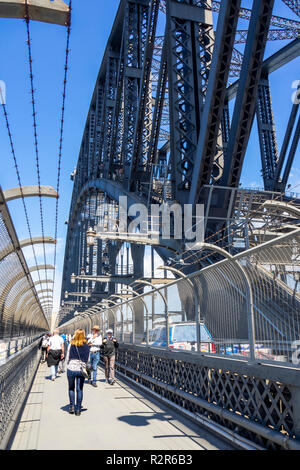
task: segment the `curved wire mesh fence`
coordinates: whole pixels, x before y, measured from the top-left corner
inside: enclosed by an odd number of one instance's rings
[[[16,337],[25,336],[33,336],[49,328],[32,279],[18,240],[1,188],[0,189],[0,339],[2,343]]]
[[[221,249],[225,259],[189,275],[171,272],[164,284],[157,287],[137,281],[134,286],[120,287],[119,292],[79,314],[61,327],[70,333],[79,327],[89,331],[94,323],[99,323],[103,332],[110,327],[121,342],[174,350],[180,350],[224,356],[235,356],[248,360],[284,362],[298,366],[298,351],[300,357],[300,296],[299,291],[300,269],[300,228],[270,241],[233,256]]]

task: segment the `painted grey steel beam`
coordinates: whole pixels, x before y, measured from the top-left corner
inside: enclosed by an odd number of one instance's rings
[[[241,2],[240,0],[225,0],[221,5],[216,32],[214,48],[207,89],[197,149],[192,178],[192,184],[189,196],[189,203],[194,205],[197,204],[202,186],[210,183],[212,176],[212,171],[214,162],[222,115],[226,97],[226,84],[228,79],[233,47]]]
[[[263,62],[262,69],[262,73],[270,74],[297,58],[300,54],[300,37],[291,42],[268,58]],[[227,96],[228,100],[235,98],[238,88],[240,80],[238,80],[227,88]]]
[[[77,213],[80,209],[81,203],[86,198],[87,194],[91,191],[101,191],[107,194],[113,200],[118,201],[121,196],[127,196],[128,210],[132,204],[148,203],[147,201],[142,199],[142,197],[139,197],[134,193],[126,191],[122,185],[114,181],[109,180],[104,178],[98,178],[100,179],[91,180],[84,184],[80,189],[79,193],[73,195],[75,200],[70,212],[70,218],[68,226],[68,234],[72,233],[75,228],[75,222]],[[162,247],[157,246],[155,249],[162,258],[166,261],[172,254],[172,252]],[[66,250],[65,255],[66,257],[67,252]]]
[[[291,19],[275,15],[272,15],[270,23],[270,25],[276,27],[280,27],[284,29],[300,29],[300,22],[296,20]],[[240,18],[248,20],[250,20],[251,14],[251,9],[245,8],[240,8]],[[212,7],[214,12],[219,12],[221,4],[221,1],[213,0],[212,1]]]
[[[46,197],[58,198],[58,193],[53,187],[49,186],[22,186],[24,187],[11,188],[3,191],[6,202],[24,197],[35,197],[39,196]]]
[[[149,148],[151,133],[152,103],[151,77],[152,63],[155,41],[155,36],[158,18],[160,0],[152,0],[149,5],[147,36],[143,62],[142,76],[139,97],[137,116],[134,133],[132,158],[130,164],[130,171],[128,185],[128,190],[134,190],[138,187],[139,177],[139,172],[143,173],[147,153]]]
[[[189,192],[191,187],[199,133],[202,123],[202,113],[205,97],[214,39],[212,12],[197,2],[188,5],[178,1],[166,0],[166,35],[168,70],[168,85],[170,120],[170,158],[172,189],[175,200],[182,205],[188,202]]]
[[[300,5],[299,0],[282,0],[296,15],[300,16]]]
[[[70,296],[74,296],[90,298],[93,294],[92,293],[82,292],[68,292],[67,297],[64,298],[66,298]]]
[[[110,276],[95,276],[83,275],[79,275],[75,278],[81,280],[89,280],[93,282],[101,282],[106,283],[110,282],[114,283],[123,284],[129,285],[136,279],[135,276],[118,275]],[[167,278],[144,278],[144,279],[149,281],[153,284],[166,284],[170,282],[171,280]],[[98,293],[95,295],[102,295],[104,294]],[[74,296],[74,293],[69,293],[69,295],[73,294]],[[83,294],[77,293],[77,295],[81,295]]]
[[[115,241],[119,241],[131,243],[138,244],[153,246],[160,246],[165,248],[171,251],[177,252],[181,252],[181,243],[174,239],[163,239],[158,236],[147,236],[147,234],[131,233],[122,233],[105,232],[101,233],[97,233],[97,237],[104,240]]]
[[[292,141],[290,150],[285,169],[282,180],[282,185],[285,190],[285,186],[286,187],[292,166],[295,156],[299,141],[300,133],[300,115],[298,118],[298,122],[296,126],[295,133]]]
[[[32,20],[66,26],[70,21],[69,9],[65,2],[61,0],[28,0],[28,10],[29,18]],[[26,0],[16,0],[12,1],[8,0],[0,0],[0,17],[5,18],[15,18],[24,19],[26,14]]]
[[[264,190],[274,190],[276,186],[275,181],[275,173],[278,162],[278,155],[277,144],[274,120],[270,85],[268,76],[263,71],[259,83],[256,110],[256,114],[260,147],[262,166],[262,175],[264,182]]]
[[[231,187],[237,187],[239,183],[243,163],[249,139],[254,117],[259,81],[261,74],[263,60],[267,38],[267,33],[269,28],[274,2],[274,0],[254,0],[253,5],[247,40],[239,85],[233,114],[232,123],[228,145],[225,156],[223,176],[219,184]]]
[[[290,141],[297,115],[299,108],[300,102],[295,102],[292,107],[292,108],[286,131],[283,143],[281,149],[278,162],[276,169],[275,176],[275,185],[274,190],[278,189],[280,185],[280,178],[282,170],[286,156],[287,151]]]

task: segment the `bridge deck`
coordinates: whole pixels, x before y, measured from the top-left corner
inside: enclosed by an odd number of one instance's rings
[[[172,410],[156,402],[127,385],[124,381],[118,379],[114,386],[105,383],[103,373],[100,368],[98,379],[98,389],[86,383],[84,387],[83,410],[80,417],[68,414],[68,393],[66,373],[58,377],[54,383],[50,379],[50,369],[45,365],[40,365],[14,437],[11,446],[13,450],[110,450],[212,450],[217,449],[228,450],[233,449],[229,444],[217,438],[207,431],[192,423]]]

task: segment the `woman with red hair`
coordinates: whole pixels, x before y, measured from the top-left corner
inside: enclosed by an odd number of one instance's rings
[[[70,400],[69,413],[78,416],[80,416],[83,396],[83,387],[85,378],[82,374],[82,363],[87,364],[89,356],[90,349],[87,343],[84,330],[80,329],[76,330],[73,338],[68,348],[66,360],[67,368],[67,374],[69,389],[69,398]],[[76,386],[76,405],[75,402],[75,384]]]

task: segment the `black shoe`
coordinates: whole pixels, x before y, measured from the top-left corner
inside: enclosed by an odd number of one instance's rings
[[[96,382],[92,382],[92,386],[97,387],[97,383]]]
[[[110,384],[110,385],[114,385],[116,382],[114,379]]]
[[[81,411],[80,410],[76,410],[75,413],[76,416],[80,416],[81,415]]]
[[[74,406],[70,405],[69,408],[69,412],[70,414],[74,414]]]

